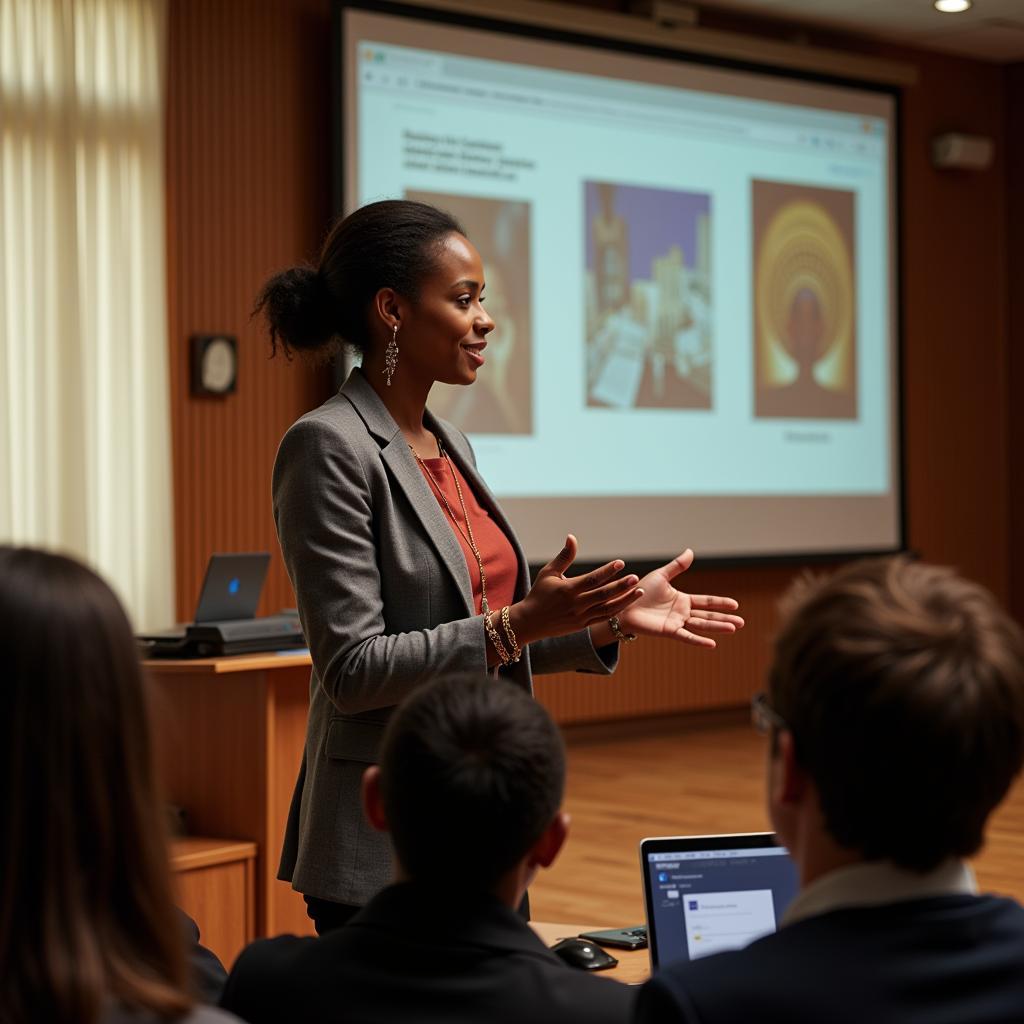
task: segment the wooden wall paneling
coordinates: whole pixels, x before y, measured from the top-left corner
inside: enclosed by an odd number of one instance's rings
[[[737,598],[749,625],[735,635],[719,638],[717,648],[711,651],[665,640],[642,639],[620,647],[620,667],[612,677],[570,673],[535,678],[536,695],[561,723],[668,714],[683,709],[701,710],[743,705],[762,687],[770,655],[770,641],[775,624],[777,596],[801,569],[797,567],[762,566],[739,569],[700,570],[699,564],[684,576],[680,586],[694,593],[714,592]]]
[[[219,550],[269,550],[274,554],[260,613],[295,604],[278,552],[270,505],[270,473],[278,441],[289,423],[324,399],[330,391],[329,373],[279,358],[271,362],[262,325],[248,319],[258,289],[270,273],[314,254],[329,216],[329,1],[176,0],[169,8],[167,144],[170,340],[178,615],[190,619],[209,553]],[[228,332],[240,339],[238,393],[215,400],[189,395],[187,342],[191,333]]]
[[[1008,598],[1007,550],[1009,534],[1007,452],[1007,399],[1004,384],[1008,355],[1006,331],[1005,166],[1004,97],[999,67],[930,55],[919,60],[920,82],[906,93],[904,109],[903,233],[906,465],[909,543],[929,560],[952,564],[989,586],[1002,601]],[[990,136],[996,141],[995,165],[985,172],[941,171],[931,168],[929,150],[932,136],[953,130]]]

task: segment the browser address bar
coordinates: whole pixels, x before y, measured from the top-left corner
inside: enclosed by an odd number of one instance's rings
[[[414,84],[425,91],[461,97],[469,101],[497,103],[533,112],[626,121],[633,125],[646,125],[705,133],[720,137],[742,138],[751,135],[749,124],[725,120],[719,117],[705,117],[691,111],[674,116],[664,108],[652,108],[637,104],[625,104],[604,99],[590,100],[578,97],[568,98],[554,94],[520,88],[514,89],[476,81],[471,85],[450,78],[438,79],[419,76]]]

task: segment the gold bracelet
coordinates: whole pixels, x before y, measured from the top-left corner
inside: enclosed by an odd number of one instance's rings
[[[622,632],[619,621],[618,616],[613,616],[609,618],[608,623],[615,640],[620,642],[629,643],[634,641],[638,638],[635,634]]]
[[[491,642],[503,665],[508,665],[511,659],[507,650],[501,640],[501,638],[494,626],[491,616],[492,613],[488,611],[484,615],[484,625],[486,633]]]
[[[501,620],[504,631],[511,647],[511,655],[510,659],[512,663],[518,663],[521,657],[522,650],[517,640],[510,621],[510,610],[508,606],[504,606],[501,610]]]

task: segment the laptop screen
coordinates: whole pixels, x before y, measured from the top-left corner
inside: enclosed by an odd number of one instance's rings
[[[777,928],[784,911],[798,890],[797,871],[786,850],[776,844],[773,833],[646,839],[640,844],[652,968],[742,947]]]
[[[271,556],[266,552],[247,553],[216,553],[211,555],[203,585],[198,602],[194,620],[196,624],[220,621],[252,619],[255,615]]]

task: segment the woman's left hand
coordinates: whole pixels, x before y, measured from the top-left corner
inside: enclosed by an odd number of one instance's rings
[[[744,626],[744,619],[732,613],[740,606],[733,598],[709,595],[692,595],[678,590],[671,584],[690,567],[694,559],[694,552],[688,548],[666,565],[655,570],[641,579],[637,586],[644,595],[618,616],[621,631],[641,636],[664,637],[707,648],[716,648],[715,640],[703,633],[732,633]]]

